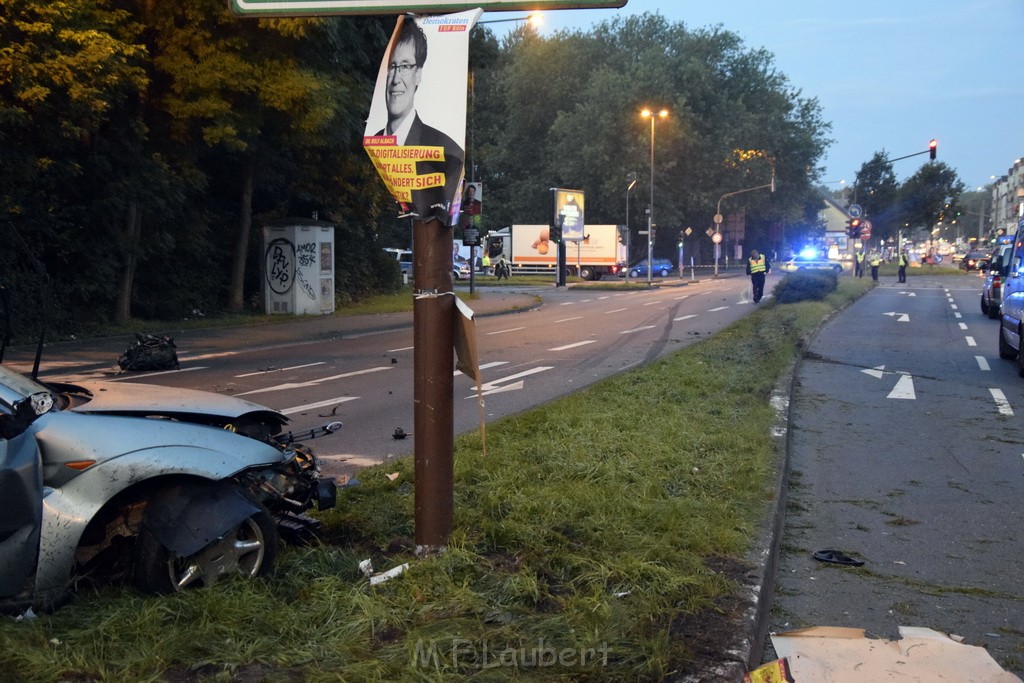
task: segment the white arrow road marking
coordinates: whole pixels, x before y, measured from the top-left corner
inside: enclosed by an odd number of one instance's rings
[[[321,378],[305,382],[295,383],[287,383],[268,387],[247,392],[242,392],[234,396],[240,396],[284,390],[314,386],[324,382],[383,371],[390,370],[392,366],[383,366]]]
[[[990,371],[991,369],[987,359],[982,356],[976,356],[975,358],[979,366],[980,370],[985,371]]]
[[[862,370],[863,373],[871,376],[877,379],[880,379],[884,376],[885,372],[884,373],[885,365],[880,365],[882,366],[877,366],[873,369],[868,369]]]
[[[697,315],[693,314],[689,315],[687,315],[673,319],[673,321],[682,321],[690,319],[697,317]]]
[[[282,368],[272,368],[252,373],[248,373],[234,376],[236,378],[243,378],[266,374],[273,372],[281,372],[315,366],[325,364],[325,362],[315,362],[302,365],[293,366]]]
[[[898,293],[910,297],[916,297],[916,293],[912,292],[902,291]]]
[[[309,410],[330,406],[341,403],[359,399],[361,397],[345,396],[295,407],[283,409],[280,412],[285,415],[289,415]]]
[[[490,368],[508,364],[510,361],[497,361],[480,365],[479,370],[489,369]],[[453,372],[453,376],[458,376],[465,374],[461,371],[457,370]]]
[[[630,334],[640,332],[646,330],[652,329],[656,326],[644,326],[640,327],[627,330],[620,332],[620,334]]]
[[[910,319],[909,314],[904,313],[892,312],[887,312],[883,314],[890,317],[900,316],[897,319],[898,322],[909,322]]]
[[[725,310],[729,307],[727,306],[721,306],[719,307],[713,308],[708,311],[709,312],[716,312],[720,311]]]
[[[973,347],[977,346],[975,339],[971,336],[966,336],[965,339],[967,343],[968,346]]]
[[[511,385],[501,386],[505,383],[535,374],[547,371],[553,369],[553,366],[539,366],[534,368],[502,378],[490,381],[481,385],[481,390],[484,395],[522,389],[523,385],[522,380]],[[468,399],[475,398],[475,395],[465,397]]]
[[[549,349],[549,351],[562,351],[583,346],[594,343],[596,343],[596,340],[587,340]]]
[[[1003,391],[996,388],[990,388],[989,390],[1001,415],[1009,416],[1013,416],[1014,413]]]
[[[916,399],[916,395],[912,377],[908,374],[903,374],[892,391],[888,394],[887,398],[894,399]]]

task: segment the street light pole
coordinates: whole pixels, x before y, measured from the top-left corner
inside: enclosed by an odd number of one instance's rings
[[[642,117],[650,119],[650,201],[648,213],[647,252],[647,279],[648,285],[652,284],[653,265],[652,260],[653,253],[654,221],[654,194],[655,160],[654,154],[655,148],[655,116],[665,118],[669,115],[667,110],[663,109],[656,113],[650,109],[644,109],[641,113]]]
[[[630,192],[637,182],[637,176],[636,172],[631,172],[627,174],[626,205],[625,234],[625,238],[626,256],[625,260],[626,274],[626,282],[629,283],[629,272],[631,255],[630,246],[630,223],[629,219],[630,215],[629,204]]]

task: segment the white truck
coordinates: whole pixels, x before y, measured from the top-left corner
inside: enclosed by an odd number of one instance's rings
[[[557,264],[557,244],[549,240],[549,225],[513,225],[489,233],[487,240],[488,253],[492,263],[502,256],[512,264],[513,272],[535,272],[548,267],[553,272]],[[568,275],[577,275],[586,280],[598,280],[603,276],[616,274],[626,259],[625,247],[618,242],[618,225],[587,225],[584,229],[584,240],[566,242],[566,267]]]

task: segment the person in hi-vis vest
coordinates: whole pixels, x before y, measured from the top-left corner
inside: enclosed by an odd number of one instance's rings
[[[770,264],[766,255],[759,253],[757,249],[752,249],[747,262],[746,273],[751,278],[753,302],[758,303],[763,296],[764,287],[766,276],[770,271]]]

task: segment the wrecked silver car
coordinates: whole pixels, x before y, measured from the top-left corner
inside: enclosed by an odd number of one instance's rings
[[[75,384],[41,383],[0,365],[0,607],[50,609],[69,599],[71,580],[94,576],[128,580],[146,592],[166,593],[212,583],[224,575],[265,576],[273,571],[281,537],[300,539],[315,531],[317,522],[303,513],[315,505],[322,509],[335,505],[335,483],[320,476],[319,463],[301,441],[341,427],[335,422],[297,437],[283,431],[288,417],[261,405],[217,394],[149,385],[99,382]]]

